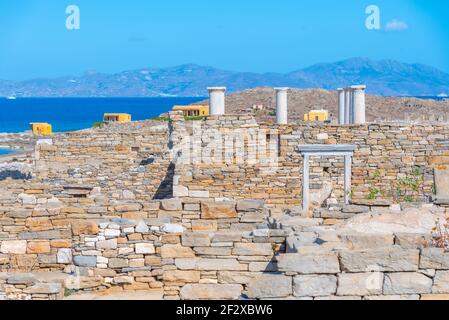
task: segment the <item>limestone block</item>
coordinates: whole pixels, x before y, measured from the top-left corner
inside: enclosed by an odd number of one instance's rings
[[[391,273],[385,274],[384,289],[384,295],[393,295],[400,294],[398,295],[409,294],[427,294],[432,292],[432,286],[433,282],[432,279],[420,273],[406,272],[408,273],[401,273]]]
[[[207,191],[193,190],[189,190],[189,197],[194,198],[209,198],[209,191],[205,190]]]
[[[129,263],[127,259],[117,258],[110,258],[108,262],[108,267],[114,269],[119,269],[128,267]]]
[[[27,253],[30,254],[41,254],[50,253],[51,250],[49,241],[29,241],[27,245]]]
[[[154,244],[150,243],[136,243],[135,246],[135,252],[138,254],[153,254],[155,253],[155,249]]]
[[[434,284],[432,289],[432,293],[437,294],[449,294],[449,271],[437,271],[434,280]]]
[[[236,243],[232,252],[233,255],[242,256],[273,256],[274,252],[273,251],[272,245],[269,243]]]
[[[187,187],[181,186],[177,185],[179,186],[173,186],[173,197],[177,198],[182,197],[188,197],[189,195],[189,189]]]
[[[277,257],[278,267],[280,271],[285,272],[297,272],[301,274],[334,274],[340,272],[340,268],[338,258],[336,254],[331,252],[326,253],[296,254],[282,254]]]
[[[378,295],[382,295],[383,291],[383,285],[384,277],[383,273],[377,272],[372,272],[368,273],[340,274],[338,276],[338,286],[337,295],[342,296],[361,296]]]
[[[263,209],[265,204],[263,200],[256,200],[248,199],[244,199],[242,200],[238,200],[237,203],[237,211],[257,211]]]
[[[198,283],[200,280],[201,276],[201,272],[199,271],[194,271],[174,270],[168,270],[164,272],[163,277],[165,282],[172,282],[193,283]]]
[[[168,245],[163,245],[161,248],[161,255],[163,259],[174,258],[192,258],[196,257],[194,252],[191,248],[182,246],[180,245],[174,245],[166,244]]]
[[[107,249],[105,250],[113,249],[117,249],[117,239],[112,239],[108,240],[100,241],[96,242],[96,246],[97,250]]]
[[[179,211],[183,210],[182,204],[181,200],[177,199],[165,199],[161,201],[161,209],[167,211]]]
[[[403,249],[399,247],[393,247],[388,249],[387,248],[383,249],[363,250],[352,251],[344,250],[340,252],[340,260],[343,271],[356,273],[374,271],[384,272],[416,271],[418,270],[419,256],[419,250],[409,249]]]
[[[97,224],[95,221],[89,220],[73,220],[72,223],[72,229],[73,235],[96,235],[99,233],[99,229]]]
[[[201,219],[228,219],[237,218],[237,213],[235,209],[235,204],[231,202],[201,202]]]
[[[83,267],[96,267],[97,261],[97,257],[95,256],[75,256],[74,258],[73,256],[73,261],[76,266]]]
[[[185,229],[182,225],[174,224],[170,224],[166,223],[168,224],[163,224],[160,228],[161,231],[167,233],[182,233],[186,230]]]
[[[421,250],[420,268],[423,269],[449,270],[449,253],[444,251],[444,249],[436,248],[426,248]]]
[[[217,259],[195,258],[191,259],[176,259],[175,264],[179,269],[184,270],[189,270],[212,271],[247,271],[247,265],[239,263],[239,261],[235,259]]]
[[[337,288],[337,278],[333,275],[302,275],[293,277],[293,292],[294,296],[299,297],[311,297],[326,296],[335,295]]]
[[[193,247],[197,246],[204,247],[210,246],[211,242],[211,237],[212,235],[206,232],[184,232],[182,235],[182,245],[185,246],[189,247]]]
[[[68,264],[72,263],[72,250],[68,248],[61,248],[63,249],[59,249],[57,253],[57,263],[62,264]]]
[[[211,220],[193,220],[192,223],[192,231],[196,232],[199,231],[217,231],[218,226],[217,221]]]
[[[36,196],[28,194],[25,194],[23,193],[18,195],[18,199],[20,200],[22,204],[27,205],[33,205],[37,204],[37,201]]]
[[[247,294],[248,298],[253,299],[259,299],[280,298],[287,297],[292,295],[292,277],[287,276],[280,274],[263,274],[252,279],[249,283],[247,287]]]
[[[26,221],[26,227],[30,229],[32,231],[44,231],[49,230],[53,228],[53,226],[49,218],[47,217],[37,217],[33,218],[28,218]]]
[[[243,288],[241,285],[235,284],[186,284],[180,291],[180,298],[183,300],[235,300],[239,298],[242,292]]]
[[[4,241],[1,241],[0,252],[6,254],[25,254],[27,250],[27,241],[23,240],[8,240]]]
[[[62,287],[61,283],[38,283],[34,285],[25,289],[24,292],[30,294],[57,294],[61,292],[62,288]]]

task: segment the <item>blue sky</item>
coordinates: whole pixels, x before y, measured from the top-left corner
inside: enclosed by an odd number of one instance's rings
[[[239,71],[268,72],[284,72],[293,71],[320,62],[331,62],[359,56],[377,59],[395,59],[404,62],[429,64],[449,73],[449,0],[340,0],[316,0],[312,1],[290,0],[267,1],[263,0],[228,0],[224,1],[188,0],[113,0],[29,0],[25,1],[0,1],[0,79],[19,80],[41,77],[51,77],[83,74],[87,69],[110,73],[146,67],[162,67],[192,63]],[[368,30],[365,26],[365,8],[369,5],[377,5],[380,9],[382,30]],[[65,26],[66,15],[65,8],[73,3],[81,10],[81,30],[67,30]]]

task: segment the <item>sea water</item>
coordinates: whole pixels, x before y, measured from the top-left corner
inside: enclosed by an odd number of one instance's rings
[[[131,114],[133,120],[143,120],[157,117],[161,114],[170,111],[174,105],[187,105],[191,103],[204,100],[206,98],[198,98],[164,97],[162,98],[22,98],[12,99],[0,98],[0,132],[15,133],[29,130],[29,123],[34,122],[47,122],[52,124],[54,132],[60,132],[90,128],[96,122],[102,122],[104,113],[127,113]]]

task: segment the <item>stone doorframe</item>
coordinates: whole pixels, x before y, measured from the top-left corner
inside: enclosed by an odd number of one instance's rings
[[[309,167],[310,163],[310,157],[315,156],[344,156],[345,161],[344,182],[345,200],[345,204],[349,204],[351,189],[352,167],[352,160],[356,146],[354,145],[297,145],[297,151],[304,156],[303,171],[303,211],[307,213],[310,207],[309,198],[310,187],[309,186],[309,180],[310,171]]]

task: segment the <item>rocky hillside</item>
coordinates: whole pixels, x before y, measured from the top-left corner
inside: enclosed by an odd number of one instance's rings
[[[182,96],[182,97],[207,96],[207,86],[226,86],[229,92],[235,92],[251,88],[265,86],[269,87],[282,86],[287,86],[295,88],[319,88],[333,90],[338,87],[362,83],[367,84],[369,93],[384,96],[436,96],[442,94],[449,94],[449,74],[428,66],[417,64],[408,64],[389,60],[375,61],[363,58],[354,58],[338,62],[332,63],[317,64],[307,68],[287,73],[255,73],[228,71],[209,67],[190,64],[167,68],[145,68],[137,70],[126,71],[114,74],[103,74],[92,71],[80,76],[70,76],[52,79],[39,79],[17,82],[0,80],[0,96],[41,97],[128,97],[132,96],[145,97]]]
[[[382,120],[420,120],[435,117],[447,117],[449,114],[449,99],[439,101],[427,99],[373,96],[368,94],[366,101],[367,107],[367,121]],[[275,119],[273,114],[275,110],[275,93],[274,88],[265,88],[252,89],[232,94],[226,96],[226,109],[228,113],[250,113],[254,114],[261,120],[267,120],[271,121]],[[321,89],[290,89],[289,96],[289,115],[290,119],[295,120],[303,119],[304,114],[313,109],[327,109],[335,116],[337,115],[338,101],[338,97],[336,91],[329,91]],[[264,109],[258,110],[252,106],[262,105]],[[208,104],[207,100],[195,104]]]

